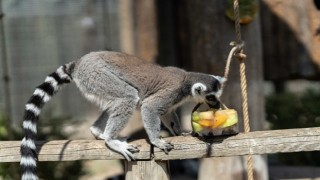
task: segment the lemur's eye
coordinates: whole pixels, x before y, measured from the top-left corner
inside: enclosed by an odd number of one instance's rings
[[[217,101],[216,96],[214,95],[209,95],[205,97],[207,98],[206,99],[209,101]]]

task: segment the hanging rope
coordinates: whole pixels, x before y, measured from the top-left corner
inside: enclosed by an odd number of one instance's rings
[[[240,62],[240,79],[241,89],[242,103],[242,107],[244,123],[244,127],[245,133],[246,133],[250,132],[249,115],[248,111],[247,92],[247,85],[246,78],[245,65],[244,61],[246,58],[245,54],[243,52],[243,42],[241,38],[240,16],[239,13],[239,5],[238,0],[233,0],[234,4],[235,22],[235,26],[237,38],[237,44],[241,50],[236,54],[235,55]],[[247,157],[247,176],[248,180],[253,180],[253,164],[252,155],[248,154],[250,155],[245,156]]]
[[[246,56],[243,52],[244,42],[242,41],[241,34],[240,20],[239,11],[239,7],[238,0],[233,0],[234,4],[235,25],[236,35],[236,40],[235,42],[231,42],[230,45],[233,46],[228,56],[228,57],[225,68],[225,72],[224,76],[227,81],[228,77],[230,68],[231,61],[233,57],[235,57],[239,60],[240,64],[240,78],[241,90],[242,104],[242,108],[244,124],[244,132],[246,133],[250,132],[249,116],[248,109],[247,92],[247,88],[245,64],[244,62],[246,58]],[[250,155],[245,156],[247,157],[247,176],[248,180],[253,180],[253,164],[252,155],[248,154]],[[222,85],[222,89],[224,88],[226,81]],[[223,103],[221,105],[225,106]]]

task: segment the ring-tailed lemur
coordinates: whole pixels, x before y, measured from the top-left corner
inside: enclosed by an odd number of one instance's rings
[[[59,90],[62,85],[73,81],[87,99],[98,105],[103,110],[102,114],[91,127],[91,131],[96,138],[104,139],[109,148],[121,154],[128,160],[134,159],[133,153],[139,151],[136,147],[123,141],[118,140],[117,136],[124,127],[136,108],[141,111],[144,127],[152,144],[166,152],[170,151],[174,146],[160,138],[160,126],[162,121],[167,128],[175,135],[180,135],[181,131],[179,121],[173,110],[187,100],[193,100],[199,102],[205,102],[213,105],[217,103],[216,97],[221,96],[221,84],[223,78],[216,76],[192,72],[187,72],[181,69],[173,67],[163,67],[146,62],[136,57],[121,53],[104,51],[90,53],[77,60],[59,67],[56,71],[46,77],[44,83],[37,87],[32,96],[25,106],[25,113],[23,123],[23,128],[26,133],[21,145],[21,160],[20,164],[22,173],[22,180],[31,180],[38,179],[36,172],[36,165],[37,155],[35,141],[35,136],[37,132],[36,124],[41,110],[44,104],[49,101],[54,94]]]

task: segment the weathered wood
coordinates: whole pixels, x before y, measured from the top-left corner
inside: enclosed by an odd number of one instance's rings
[[[169,174],[168,162],[166,161],[156,161],[153,160],[149,161],[136,161],[126,162],[126,168],[125,166],[126,176],[125,180],[137,180],[144,179],[163,180],[168,180],[170,179]]]
[[[203,141],[195,137],[175,137],[167,139],[174,145],[174,149],[167,155],[159,149],[155,147],[154,154],[154,158],[157,160],[180,159],[202,158],[207,157],[234,156],[252,154],[265,154],[289,152],[312,151],[320,150],[320,128],[305,128],[301,129],[277,130],[252,132],[245,134],[242,133],[235,136],[227,137],[218,137]]]
[[[241,133],[237,135],[228,137],[216,137],[205,141],[198,138],[189,136],[183,138],[182,136],[165,138],[174,145],[174,149],[170,151],[168,155],[156,147],[152,150],[149,144],[146,140],[138,140],[131,143],[139,146],[140,152],[135,154],[136,160],[150,160],[152,151],[154,153],[152,156],[154,160],[162,160],[185,159],[211,157],[234,156],[253,154],[265,154],[291,152],[310,151],[315,151],[320,150],[320,127],[314,128],[307,128],[283,130],[258,131],[245,134]],[[68,161],[90,159],[94,160],[111,159],[123,159],[123,157],[107,148],[103,140],[59,140],[61,141],[37,142],[37,146],[40,150],[39,161]],[[20,141],[2,141],[0,144],[0,162],[16,162],[20,160],[19,147],[20,149]]]
[[[36,143],[39,154],[39,161],[65,161],[84,160],[88,159],[95,160],[124,159],[121,155],[108,149],[105,144],[104,140],[57,140],[59,141],[39,142]],[[0,162],[15,162],[20,161],[20,141],[2,141],[0,144]],[[138,160],[150,159],[150,145],[144,140],[138,140],[131,143],[135,145],[140,149],[140,153],[135,153],[135,158]]]

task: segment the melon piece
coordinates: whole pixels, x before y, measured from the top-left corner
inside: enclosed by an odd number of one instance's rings
[[[225,122],[218,127],[220,128],[224,128],[234,125],[238,122],[238,118],[237,113],[234,109],[228,109],[226,110],[220,110],[215,113],[216,118],[217,117],[222,116],[227,116],[227,118]]]
[[[209,110],[211,111],[207,111],[201,112],[199,113],[199,117],[200,119],[198,120],[198,124],[206,128],[210,128],[212,125],[214,117],[214,113],[216,112]]]
[[[214,116],[215,112],[210,110],[211,111],[207,111],[201,112],[199,113],[200,119],[202,120],[206,119],[204,120],[213,120],[214,118]]]
[[[192,122],[192,126],[194,131],[197,132],[201,132],[203,128],[202,127],[201,125],[195,122]]]
[[[200,120],[199,120],[198,124],[206,128],[208,128],[212,126],[213,122],[213,120],[211,119],[202,119]]]
[[[211,128],[217,128],[226,122],[228,118],[228,115],[224,113],[222,113],[219,111],[218,110],[215,114],[214,118],[212,122]]]
[[[197,122],[201,119],[200,118],[199,112],[196,111],[192,113],[192,120],[193,122]]]
[[[196,111],[192,113],[192,123],[193,129],[197,132],[201,131],[204,128],[216,129],[217,128],[225,128],[234,125],[238,122],[237,112],[235,110],[231,109],[223,110],[218,110],[212,109],[208,111],[200,112]]]

